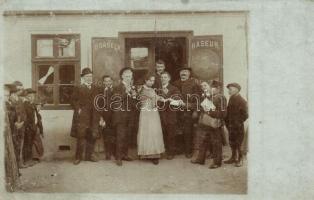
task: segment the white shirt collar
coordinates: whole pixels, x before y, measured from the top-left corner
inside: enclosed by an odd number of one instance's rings
[[[162,85],[162,88],[167,88],[169,84],[169,83],[165,85]]]

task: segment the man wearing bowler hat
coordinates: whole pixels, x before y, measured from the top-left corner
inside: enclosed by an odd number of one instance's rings
[[[178,113],[178,115],[181,129],[183,133],[184,139],[184,147],[185,155],[188,159],[192,157],[193,137],[193,126],[194,120],[192,116],[193,116],[193,112],[196,111],[199,103],[199,98],[201,94],[201,90],[199,84],[198,84],[196,79],[192,78],[191,75],[192,69],[189,67],[182,67],[180,68],[179,69],[180,79],[174,82],[173,85],[177,87],[180,91],[182,95],[183,100],[182,105],[183,111]]]
[[[77,138],[77,142],[75,158],[74,164],[76,165],[80,163],[84,159],[83,155],[85,151],[85,160],[95,162],[99,161],[94,154],[94,148],[96,140],[99,136],[99,129],[100,115],[97,111],[94,105],[94,98],[99,94],[99,90],[96,85],[92,84],[93,80],[92,72],[90,68],[83,68],[81,75],[81,84],[74,89],[72,97],[72,105],[74,109],[71,132],[71,136]]]
[[[226,161],[224,161],[224,163],[229,164],[235,163],[235,166],[239,167],[242,166],[242,156],[241,147],[244,137],[244,122],[248,117],[247,102],[243,99],[239,93],[241,89],[241,86],[237,83],[231,83],[227,85],[227,86],[230,97],[227,108],[227,115],[225,120],[227,129],[228,129],[229,135],[229,141],[232,152],[232,155],[230,159]]]
[[[113,112],[112,120],[112,124],[116,131],[116,163],[118,166],[122,166],[122,160],[129,161],[133,161],[128,155],[128,139],[130,135],[130,131],[132,124],[132,118],[134,115],[136,100],[137,95],[136,90],[132,83],[133,81],[133,72],[132,68],[127,67],[120,70],[120,76],[121,80],[120,84],[115,87],[113,91],[112,101],[110,106]]]

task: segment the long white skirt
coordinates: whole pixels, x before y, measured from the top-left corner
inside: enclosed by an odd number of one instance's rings
[[[159,158],[161,153],[165,152],[162,129],[159,114],[160,113],[156,110],[141,110],[139,120],[139,126],[137,138],[138,150],[138,155],[142,158]]]

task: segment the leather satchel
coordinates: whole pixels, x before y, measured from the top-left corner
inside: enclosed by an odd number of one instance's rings
[[[199,119],[199,124],[200,124],[211,127],[212,128],[217,128],[221,127],[222,123],[220,119],[214,118],[207,114],[208,113],[202,112]]]

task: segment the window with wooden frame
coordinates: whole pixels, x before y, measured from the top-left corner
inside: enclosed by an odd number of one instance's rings
[[[37,35],[31,35],[32,45],[32,64],[33,68],[32,71],[33,87],[37,92],[39,100],[45,104],[44,109],[71,109],[70,104],[72,94],[74,86],[80,83],[80,38],[79,34],[71,34]]]

